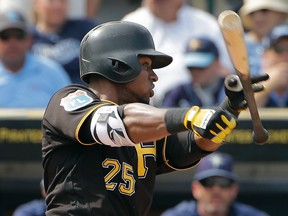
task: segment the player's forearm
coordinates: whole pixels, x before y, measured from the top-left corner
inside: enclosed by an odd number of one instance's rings
[[[157,140],[169,135],[169,134],[166,128],[165,120],[165,116],[166,110],[153,107],[148,105],[137,103],[132,103],[134,104],[129,104],[125,106],[124,111],[124,116],[123,121],[125,125],[126,130],[131,140],[136,143]]]
[[[222,144],[223,143],[219,144],[215,143],[208,139],[206,139],[202,137],[200,137],[195,134],[194,135],[194,139],[198,147],[204,151],[206,151],[211,152],[217,150]]]
[[[137,103],[132,103],[134,104],[129,104],[124,107],[124,111],[123,120],[125,127],[130,139],[135,143],[151,141],[164,138],[166,136],[183,131],[190,130],[184,126],[184,119],[189,109],[168,109],[161,109],[153,107],[148,105]],[[202,150],[207,151],[213,151],[220,147],[222,142],[214,140],[201,137],[200,135],[196,136],[195,134],[195,142]]]

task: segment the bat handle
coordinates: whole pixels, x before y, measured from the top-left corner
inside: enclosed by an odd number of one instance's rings
[[[253,131],[252,136],[254,143],[259,144],[263,144],[268,141],[269,135],[269,134],[267,130],[263,127],[258,111],[257,106],[254,100],[253,101],[249,95],[246,99],[248,98],[248,106],[250,111],[252,122],[253,127]],[[254,99],[254,95],[253,97],[252,95],[253,99]]]

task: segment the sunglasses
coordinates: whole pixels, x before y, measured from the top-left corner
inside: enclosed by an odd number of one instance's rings
[[[26,32],[25,32],[21,30],[7,30],[0,33],[0,39],[3,41],[7,41],[11,39],[12,38],[14,38],[18,40],[23,40],[26,36]]]
[[[250,13],[249,12],[249,16],[253,16],[257,13],[261,13],[265,15],[266,14],[270,12],[272,10],[266,9],[261,9],[259,10],[254,11]]]
[[[210,178],[206,178],[202,180],[200,180],[201,185],[207,188],[210,188],[214,186],[218,186],[222,188],[230,188],[235,182],[235,181],[221,177],[208,177]]]
[[[281,54],[287,52],[288,52],[288,47],[284,47],[280,45],[275,45],[271,48],[278,54]]]
[[[187,67],[187,69],[193,72],[195,72],[202,71],[210,67],[212,64],[205,67],[200,68],[202,67]]]

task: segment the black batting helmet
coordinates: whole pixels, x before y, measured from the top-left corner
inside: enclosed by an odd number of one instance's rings
[[[89,31],[83,39],[82,39],[80,47],[80,76],[83,81],[89,83],[88,76],[92,74],[98,74],[116,83],[125,83],[135,80],[140,73],[141,67],[138,58],[141,55],[150,57],[152,60],[152,68],[155,69],[164,67],[168,65],[172,62],[172,57],[160,52],[156,51],[152,37],[149,31],[141,25],[135,23],[124,21],[113,21],[98,26]]]

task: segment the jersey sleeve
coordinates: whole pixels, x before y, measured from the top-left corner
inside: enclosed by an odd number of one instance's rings
[[[107,101],[102,101],[89,89],[83,86],[73,85],[64,88],[57,92],[51,99],[46,110],[43,118],[42,127],[45,131],[43,136],[54,136],[52,140],[62,140],[58,143],[72,142],[74,141],[86,145],[96,144],[92,136],[90,132],[89,118],[91,118],[91,114],[101,106],[105,106],[115,105],[114,103]],[[47,140],[49,140],[49,137],[43,137]]]
[[[192,168],[197,165],[201,158],[211,153],[211,152],[201,150],[195,142],[193,132],[188,131],[175,134],[167,137],[156,144],[157,148],[157,168],[158,166],[157,174],[165,173],[177,170],[184,170]]]

